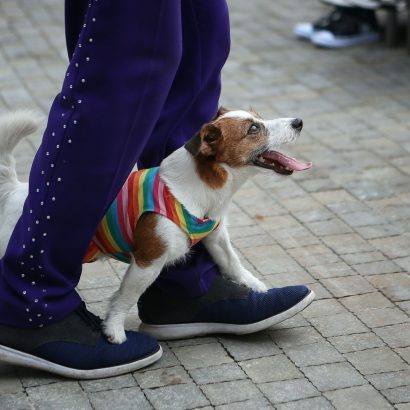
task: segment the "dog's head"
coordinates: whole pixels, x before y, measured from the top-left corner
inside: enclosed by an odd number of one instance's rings
[[[296,171],[306,170],[312,167],[312,162],[303,162],[276,151],[280,145],[296,141],[299,136],[303,126],[302,120],[297,118],[281,118],[273,120],[264,120],[257,113],[239,110],[231,111],[220,108],[215,118],[210,122],[204,125],[198,133],[185,144],[185,148],[196,158],[202,169],[205,164],[212,166],[218,165],[234,169],[247,168],[252,171],[259,169],[271,170],[282,175],[289,175]]]

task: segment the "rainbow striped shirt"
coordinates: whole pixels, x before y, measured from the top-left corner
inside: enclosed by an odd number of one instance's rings
[[[129,263],[131,259],[131,254],[135,248],[133,241],[133,234],[140,216],[146,212],[152,212],[160,214],[168,218],[181,228],[190,238],[191,246],[200,241],[218,227],[219,221],[198,218],[189,213],[184,207],[171,193],[159,176],[158,167],[133,172],[129,177],[101,221],[85,255],[83,263],[93,262],[102,255],[108,255],[121,261]]]

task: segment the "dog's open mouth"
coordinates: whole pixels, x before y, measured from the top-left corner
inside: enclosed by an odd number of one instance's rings
[[[312,162],[304,162],[276,151],[265,151],[259,155],[253,160],[253,164],[257,166],[265,168],[270,169],[280,174],[287,175],[291,175],[295,171],[300,171],[310,169],[312,166]]]

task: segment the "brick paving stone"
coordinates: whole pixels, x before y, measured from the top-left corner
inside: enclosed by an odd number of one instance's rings
[[[323,265],[313,266],[309,268],[309,272],[314,278],[318,279],[338,277],[347,276],[351,276],[357,273],[349,267],[346,263],[340,261],[340,262],[328,264]]]
[[[398,387],[381,391],[382,394],[392,403],[410,403],[410,380],[407,386]]]
[[[223,382],[228,381],[239,380],[247,378],[246,374],[244,372],[238,364],[234,363],[228,363],[204,368],[194,369],[190,370],[189,373],[193,380],[199,385],[204,384]]]
[[[209,343],[211,344],[178,347],[173,349],[174,352],[183,366],[187,369],[192,369],[225,363],[229,363],[233,361],[219,343]]]
[[[298,367],[338,362],[344,361],[343,356],[333,347],[326,341],[320,342],[286,348],[284,346],[284,351],[290,358]]]
[[[315,266],[319,266],[325,264],[335,263],[340,260],[338,256],[331,250],[327,247],[323,245],[312,245],[299,248],[291,249],[288,251],[290,255],[298,261],[302,266],[306,267]]]
[[[302,373],[295,366],[285,355],[281,354],[270,357],[261,358],[240,362],[241,367],[254,383],[259,383],[292,379],[303,377]]]
[[[297,315],[293,317],[282,322],[281,322],[273,327],[271,328],[274,329],[293,328],[309,326],[310,325],[308,321],[301,315]],[[310,287],[313,291],[314,290],[312,284],[309,284],[309,289]]]
[[[15,374],[0,374],[0,395],[7,394],[17,393],[23,390],[23,386],[18,378]]]
[[[176,366],[181,364],[175,355],[174,352],[171,351],[168,346],[161,342],[161,346],[163,350],[163,354],[160,360],[151,365],[150,365],[149,369],[152,370],[162,368],[171,367]]]
[[[406,257],[410,255],[410,237],[402,236],[398,236],[383,238],[375,239],[370,241],[375,247],[381,251],[390,258],[395,258]]]
[[[330,235],[343,234],[352,232],[351,228],[340,220],[338,219],[333,219],[329,220],[310,222],[305,225],[311,230],[313,234],[320,237]]]
[[[410,272],[410,256],[408,257],[394,259],[394,262],[404,270],[408,272]]]
[[[33,404],[29,400],[26,394],[22,392],[14,394],[0,394],[0,408],[3,410],[17,410],[15,409],[24,410],[34,410],[35,408]]]
[[[309,288],[315,292],[315,300],[319,300],[324,299],[331,298],[332,296],[329,292],[321,283],[317,282],[315,283],[313,283],[309,284]]]
[[[369,309],[390,308],[395,306],[384,296],[379,292],[377,292],[364,294],[346,297],[338,300],[351,311],[356,312],[360,312]]]
[[[401,324],[383,327],[375,329],[374,328],[374,332],[386,343],[392,348],[401,347],[405,347],[410,346],[410,323],[405,324]]]
[[[376,347],[380,347],[384,345],[384,342],[377,336],[373,333],[359,333],[361,334],[341,335],[342,336],[329,337],[328,340],[339,352],[344,353],[359,351],[368,349]]]
[[[363,252],[373,251],[374,249],[369,243],[364,240],[357,234],[352,233],[350,234],[334,235],[322,237],[323,242],[329,247],[334,250],[338,254],[345,254]]]
[[[246,248],[242,249],[242,252],[246,258],[253,261],[256,268],[259,272],[265,275],[268,274],[289,272],[301,269],[299,265],[291,258],[287,255],[283,249],[276,245],[272,245],[270,246],[263,246],[252,248]]]
[[[219,405],[237,401],[239,402],[247,399],[263,397],[261,393],[255,385],[250,380],[241,380],[237,381],[233,381],[211,384],[202,385],[201,388],[207,398],[208,398],[212,405]]]
[[[315,398],[304,399],[277,405],[275,407],[279,410],[330,410],[335,409],[326,398],[322,397],[313,397]]]
[[[16,371],[22,384],[25,388],[28,387],[33,387],[57,382],[66,380],[64,378],[50,374],[50,373],[43,372],[28,368],[16,368]]]
[[[347,311],[337,300],[333,299],[325,299],[321,300],[314,300],[302,313],[303,316],[307,318],[311,318],[330,315],[341,313],[347,313]]]
[[[262,384],[259,386],[262,391],[271,402],[275,404],[280,403],[292,401],[321,395],[316,388],[306,379],[298,379],[294,380],[280,381]]]
[[[308,344],[317,342],[324,341],[324,338],[311,326],[307,327],[303,327],[286,329],[276,329],[269,331],[269,333],[272,339],[278,346],[282,348]]]
[[[133,374],[140,387],[144,389],[149,388],[153,388],[167,385],[171,385],[187,383],[192,382],[187,372],[183,368],[182,366],[177,366],[173,367],[165,368],[163,369],[149,370],[142,372],[137,372]]]
[[[397,302],[396,305],[400,307],[403,310],[410,315],[410,299],[409,301]]]
[[[397,264],[391,261],[379,261],[359,264],[357,265],[353,265],[353,268],[359,273],[363,275],[376,275],[380,274],[389,273],[401,272],[402,268]]]
[[[388,372],[406,369],[408,367],[399,356],[387,347],[381,347],[350,353],[346,353],[345,356],[361,373],[365,375],[384,372]]]
[[[301,369],[305,375],[319,391],[324,391],[335,390],[352,386],[365,384],[366,381],[355,368],[348,363],[344,362],[342,363],[335,363],[316,366],[305,367]]]
[[[393,408],[383,397],[380,393],[371,386],[367,385],[363,386],[358,386],[347,388],[348,389],[337,390],[325,393],[325,396],[330,400],[337,410],[385,410]]]
[[[322,284],[336,297],[342,297],[359,294],[374,292],[375,290],[371,284],[367,280],[360,276],[350,276],[348,277],[344,277],[325,279],[321,280]]]
[[[390,236],[393,236],[404,233],[406,230],[399,226],[390,224],[382,224],[384,225],[373,226],[357,227],[356,230],[364,239],[369,239],[382,238]]]
[[[403,323],[405,322],[409,322],[409,317],[398,308],[385,308],[381,309],[368,309],[360,312],[356,312],[356,314],[362,322],[371,328]]]
[[[143,391],[156,410],[176,409],[190,409],[198,407],[206,406],[209,402],[198,387],[194,383],[185,384],[165,386],[154,389],[147,389]]]
[[[114,390],[121,389],[127,387],[136,387],[136,382],[134,378],[133,378],[131,374],[126,374],[120,376],[103,379],[80,381],[81,387],[87,392],[96,392],[106,390]]]
[[[402,386],[406,386],[410,381],[410,369],[406,369],[406,370],[394,372],[389,372],[377,374],[370,375],[366,376],[367,380],[374,386],[379,390],[388,389]]]
[[[410,364],[410,346],[408,347],[402,348],[398,348],[394,349],[397,354],[401,357],[408,363]]]
[[[137,387],[130,387],[117,390],[108,390],[96,392],[90,392],[89,397],[94,410],[109,410],[115,408],[127,410],[138,409],[144,410],[153,409],[141,390]]]
[[[280,351],[269,336],[263,333],[248,335],[240,337],[221,337],[220,340],[223,345],[236,361],[240,361],[250,359],[274,355],[280,353]]]
[[[266,398],[254,398],[240,402],[236,402],[229,404],[220,405],[215,407],[216,410],[253,410],[257,409],[260,410],[265,410],[272,409],[271,405]]]
[[[349,313],[340,313],[338,314],[318,317],[309,319],[313,326],[325,337],[344,335],[354,333],[368,332],[368,328],[356,318],[353,314]]]
[[[396,404],[395,407],[397,410],[410,410],[410,403],[405,403],[407,404]]]
[[[36,408],[48,409],[52,410],[71,409],[76,410],[80,408],[86,410],[92,408],[86,395],[77,382],[72,382],[68,381],[68,382],[50,384],[27,388],[26,391],[30,400]]]
[[[316,281],[307,272],[303,271],[295,271],[293,272],[289,272],[270,275],[265,275],[262,279],[268,287],[276,287],[291,286],[297,284],[303,284],[308,285]]]
[[[385,256],[379,252],[377,251],[373,251],[371,252],[367,252],[348,254],[342,255],[341,257],[344,261],[350,265],[363,264],[381,261],[385,262]]]
[[[401,301],[410,299],[410,278],[409,274],[405,273],[392,273],[390,274],[376,275],[368,277],[368,281],[372,283],[373,286],[383,292],[387,297],[393,301]]]
[[[193,337],[195,338],[186,339],[182,339],[170,341],[167,341],[167,345],[172,348],[177,347],[186,346],[190,346],[206,344],[218,342],[218,341],[216,337]]]

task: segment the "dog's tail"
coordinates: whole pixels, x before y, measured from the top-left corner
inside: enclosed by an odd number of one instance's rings
[[[15,163],[12,153],[14,149],[23,138],[33,133],[37,130],[40,120],[38,115],[31,111],[25,110],[21,110],[13,113],[9,113],[5,114],[0,117],[0,185],[1,185],[7,182],[17,182],[17,175],[15,169]]]

